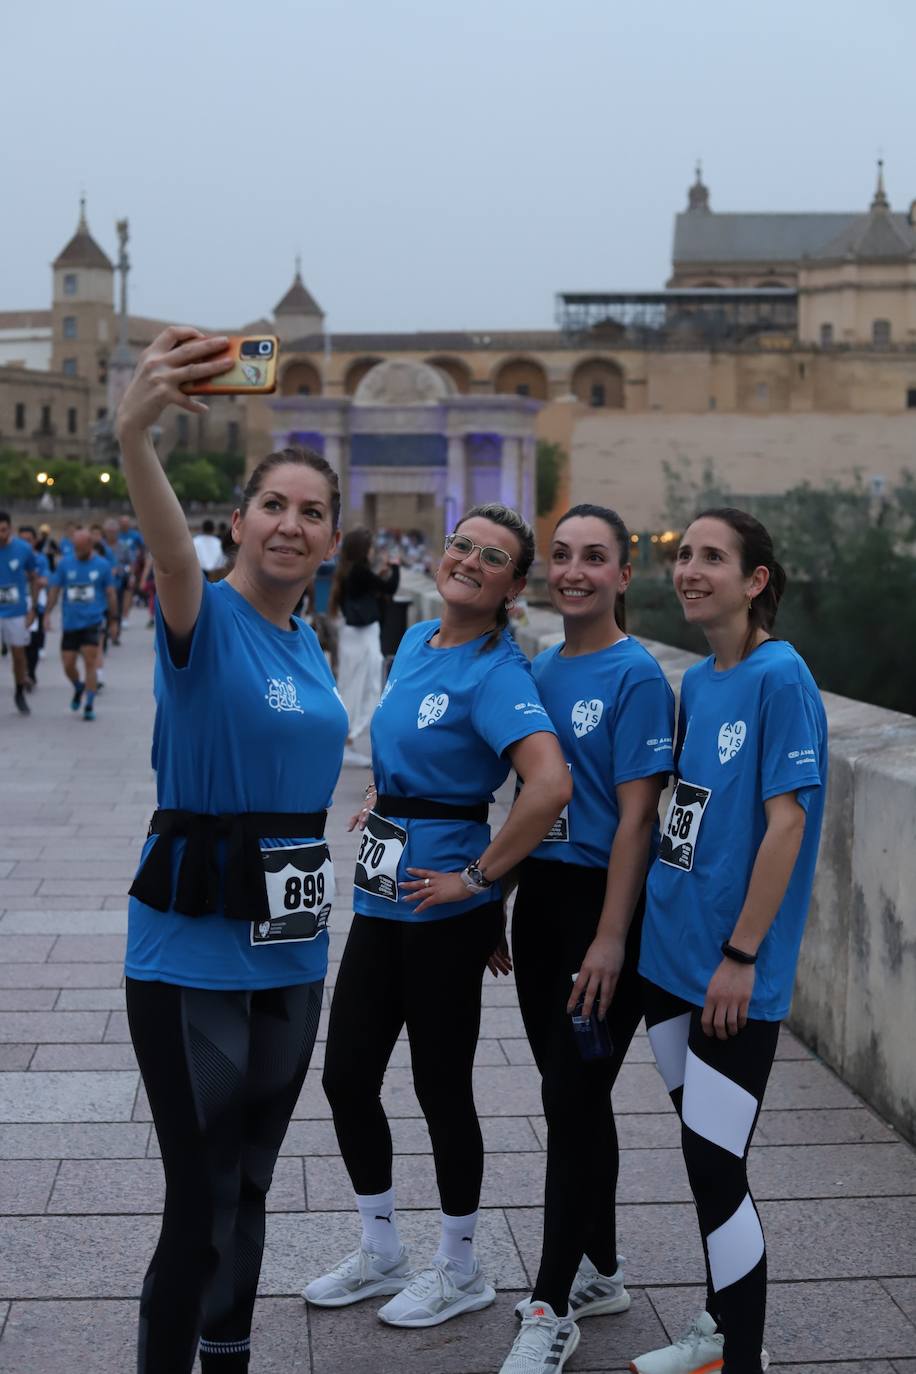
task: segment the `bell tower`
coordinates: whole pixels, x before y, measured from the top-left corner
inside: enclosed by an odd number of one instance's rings
[[[86,379],[90,387],[90,421],[97,419],[100,411],[106,408],[108,361],[114,342],[114,268],[112,262],[91,235],[86,216],[86,200],[82,195],[77,230],[53,263],[51,370]]]

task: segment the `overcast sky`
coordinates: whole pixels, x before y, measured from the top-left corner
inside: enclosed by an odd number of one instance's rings
[[[552,327],[556,290],[659,287],[669,271],[673,214],[684,207],[695,160],[701,155],[714,210],[859,210],[871,200],[876,155],[883,150],[892,205],[904,210],[916,196],[916,3],[904,0],[772,0],[766,5],[738,0],[158,0],[33,0],[4,8],[0,309],[45,308],[50,299],[50,262],[75,229],[80,189],[86,188],[91,232],[114,257],[114,220],[127,215],[131,226],[131,309],[138,314],[235,327],[272,309],[292,280],[294,255],[302,252],[304,280],[326,311],[331,331]]]

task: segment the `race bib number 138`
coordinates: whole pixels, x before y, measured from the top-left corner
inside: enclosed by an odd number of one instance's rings
[[[692,871],[698,837],[704,813],[711,796],[711,789],[692,784],[682,779],[677,783],[663,823],[659,853],[658,857],[661,862],[686,872]]]

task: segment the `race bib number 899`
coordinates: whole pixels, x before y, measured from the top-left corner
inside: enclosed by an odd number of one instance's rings
[[[252,946],[314,940],[327,926],[335,893],[334,871],[327,844],[323,840],[309,844],[261,849],[268,903],[269,919],[251,924],[251,942]]]
[[[692,871],[698,837],[704,813],[711,796],[711,789],[678,780],[663,823],[658,857],[661,862],[686,872]]]

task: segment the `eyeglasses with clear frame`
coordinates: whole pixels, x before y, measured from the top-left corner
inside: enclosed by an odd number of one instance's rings
[[[479,552],[479,562],[485,570],[494,572],[503,570],[511,564],[516,567],[515,562],[505,550],[492,546],[483,546],[476,544],[467,536],[457,533],[450,533],[445,540],[445,553],[456,561],[463,561],[469,557],[475,549]]]

